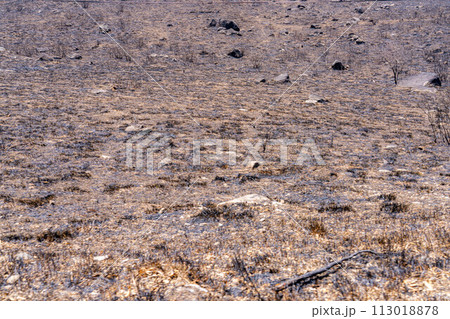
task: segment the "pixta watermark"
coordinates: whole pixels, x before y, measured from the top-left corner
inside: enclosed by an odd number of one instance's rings
[[[264,155],[267,147],[272,147],[276,150],[271,153],[271,160],[273,160],[274,152],[277,157],[277,162],[281,165],[296,165],[300,166],[313,165],[326,165],[313,138],[305,138],[303,139],[244,139],[239,141],[232,139],[193,139],[189,146],[183,145],[183,152],[190,152],[190,159],[191,163],[186,163],[195,167],[200,167],[204,164],[213,161],[222,162],[229,166],[244,165],[253,162],[263,165],[267,160]],[[162,133],[152,132],[148,130],[140,132],[134,135],[126,141],[126,165],[131,168],[153,175],[155,171],[172,162],[172,155],[177,147],[173,141],[177,139],[172,135]]]

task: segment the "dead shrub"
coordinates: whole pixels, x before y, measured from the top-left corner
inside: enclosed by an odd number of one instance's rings
[[[201,212],[194,216],[194,218],[199,219],[206,219],[217,220],[221,218],[228,220],[247,218],[251,218],[254,216],[252,211],[244,205],[220,206],[216,204],[210,202],[206,202],[203,206]]]
[[[17,202],[21,204],[25,204],[30,206],[33,207],[37,207],[42,206],[48,203],[53,199],[54,199],[55,195],[51,194],[41,197],[29,198],[22,199],[18,199]]]
[[[409,205],[402,203],[401,203],[394,201],[387,201],[381,204],[380,211],[381,211],[388,214],[393,215],[400,213],[404,213],[408,212],[409,208]]]
[[[322,220],[320,219],[312,219],[307,226],[307,229],[313,234],[320,235],[318,236],[323,236],[327,234],[327,230]]]
[[[131,57],[127,54],[120,48],[118,47],[112,47],[110,50],[110,54],[112,58],[120,60],[124,60],[128,62],[132,61],[131,60]]]
[[[61,228],[57,229],[50,229],[36,236],[36,239],[40,242],[44,241],[53,242],[61,242],[62,240],[69,239],[73,238],[75,235],[71,229],[67,228]]]
[[[345,212],[349,212],[353,211],[353,208],[348,204],[343,205],[333,202],[328,204],[327,204],[320,207],[318,211],[321,213],[325,212],[340,213]]]
[[[448,96],[448,90],[439,98],[434,98],[431,103],[427,102],[421,107],[425,114],[429,123],[432,133],[434,143],[442,142],[450,146],[450,99]]]

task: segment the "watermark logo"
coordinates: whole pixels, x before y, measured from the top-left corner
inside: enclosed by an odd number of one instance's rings
[[[171,162],[171,139],[169,135],[164,134],[147,130],[136,134],[127,140],[126,145],[126,165],[130,168],[134,168],[138,171],[146,171],[146,173],[153,175],[155,168],[158,169]],[[160,157],[159,161],[155,164],[155,153],[163,154],[162,158]]]
[[[254,140],[246,139],[238,141],[231,139],[198,139],[194,140],[188,145],[184,145],[181,149],[177,149],[177,153],[189,153],[193,156],[186,155],[185,158],[192,158],[192,162],[185,164],[195,167],[199,167],[203,165],[207,165],[212,162],[221,162],[230,166],[234,166],[239,164],[246,165],[251,162],[257,162],[261,165],[269,161],[265,157],[267,148],[272,147],[270,160],[274,161],[274,154],[279,165],[296,165],[300,166],[313,165],[326,165],[315,142],[312,138],[307,138],[302,141],[294,139],[276,139],[266,140],[258,139]],[[126,165],[139,171],[146,171],[146,173],[153,175],[155,171],[172,162],[172,150],[174,146],[172,142],[173,136],[148,130],[137,133],[126,141]]]

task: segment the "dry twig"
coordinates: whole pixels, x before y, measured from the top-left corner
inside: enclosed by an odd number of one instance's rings
[[[370,250],[361,250],[349,256],[343,258],[337,261],[331,263],[319,269],[306,273],[306,274],[282,281],[275,285],[275,289],[277,292],[285,289],[289,287],[297,284],[301,282],[323,273],[329,270],[335,266],[340,264],[344,261],[348,260],[360,254],[365,253],[369,253],[379,255],[379,254]]]

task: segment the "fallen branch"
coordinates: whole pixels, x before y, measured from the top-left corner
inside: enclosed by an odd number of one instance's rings
[[[306,274],[282,281],[275,285],[275,289],[277,292],[282,290],[318,275],[323,273],[329,270],[335,266],[339,265],[343,262],[363,253],[369,253],[379,255],[379,254],[370,250],[361,250],[349,256],[343,258],[337,261],[331,263],[322,268],[306,273]]]

